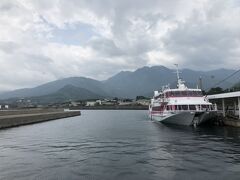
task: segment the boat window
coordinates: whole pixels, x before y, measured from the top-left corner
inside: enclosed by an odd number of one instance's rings
[[[192,91],[188,91],[188,96],[193,96],[193,92]]]
[[[167,104],[167,110],[170,110],[170,108]]]
[[[177,107],[175,106],[177,105],[173,105],[171,106],[172,110],[176,110]]]
[[[192,110],[196,110],[196,109],[195,105],[189,105],[189,109]]]
[[[198,97],[202,96],[202,92],[200,91],[189,91],[188,94],[188,96],[197,97]]]
[[[155,111],[163,111],[165,107],[163,106],[158,106],[156,107],[152,107],[152,110]]]
[[[178,105],[179,110],[184,110],[184,105]]]
[[[170,96],[170,92],[166,92],[165,94],[167,98],[168,97]]]
[[[160,109],[159,105],[158,107],[153,107],[152,110],[155,111],[159,111]]]
[[[188,110],[188,105],[182,105],[182,109],[184,110]]]
[[[181,94],[183,96],[187,96],[187,91],[182,91]]]
[[[178,110],[182,110],[181,105],[178,105]]]
[[[200,91],[168,91],[170,92],[166,92],[165,95],[167,97],[200,97],[202,96],[202,92]]]
[[[207,105],[202,105],[202,108],[207,108]]]
[[[164,93],[164,95],[166,98],[169,97],[169,92],[165,92],[167,93]]]
[[[179,97],[181,95],[180,92],[181,91],[176,91],[175,94],[176,97]]]
[[[195,94],[196,92],[196,96],[202,96],[202,92],[200,91],[196,91]]]
[[[213,110],[214,110],[213,105],[210,105],[210,109]]]
[[[202,97],[202,92],[200,91],[196,91],[196,96],[200,97],[201,95]]]

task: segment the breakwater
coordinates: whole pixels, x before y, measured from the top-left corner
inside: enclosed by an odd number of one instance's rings
[[[228,114],[225,118],[221,112],[219,112],[216,117],[214,117],[211,121],[210,120],[208,124],[212,125],[221,126],[225,126],[240,127],[240,122],[238,118],[239,117],[233,116],[229,116]]]
[[[0,129],[5,128],[15,127],[17,126],[30,124],[42,122],[52,120],[63,118],[71,117],[80,115],[80,111],[64,111],[60,109],[46,109],[42,110],[26,110],[20,111],[22,110],[8,111],[1,111],[0,114]]]
[[[224,124],[227,126],[240,127],[240,121],[239,121],[232,119],[228,119],[230,120],[226,120],[225,119]]]

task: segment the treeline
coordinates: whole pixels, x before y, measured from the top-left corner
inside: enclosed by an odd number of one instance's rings
[[[240,91],[240,82],[238,83],[232,87],[231,88],[223,89],[220,87],[215,87],[210,89],[209,91],[205,92],[207,95],[219,94],[222,93],[233,92]]]

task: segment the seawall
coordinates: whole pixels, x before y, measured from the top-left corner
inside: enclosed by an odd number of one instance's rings
[[[225,125],[230,126],[236,127],[240,127],[240,120],[238,119],[229,118],[225,118],[224,123]]]
[[[52,120],[63,118],[71,117],[80,115],[80,111],[56,111],[52,110],[50,111],[45,110],[47,111],[42,110],[44,111],[28,111],[24,113],[24,112],[19,111],[19,113],[11,113],[13,114],[3,113],[4,115],[0,115],[0,129],[5,128],[15,127],[17,126],[30,124],[42,122]]]

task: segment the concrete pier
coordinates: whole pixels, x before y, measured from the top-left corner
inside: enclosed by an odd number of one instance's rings
[[[223,121],[225,125],[237,127],[240,127],[240,91],[236,91],[236,92],[223,93],[219,94],[209,95],[206,97],[213,103],[214,103],[218,104],[218,108],[223,117]]]
[[[63,118],[71,117],[80,115],[80,111],[72,111],[54,110],[28,110],[24,111],[4,111],[0,112],[0,129],[5,128],[15,127],[17,126],[30,124],[42,122],[52,120]]]
[[[224,120],[224,125],[229,126],[236,127],[240,127],[240,121],[235,119],[229,118],[228,118]]]

